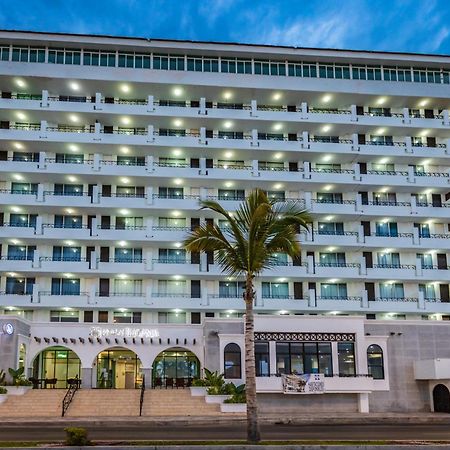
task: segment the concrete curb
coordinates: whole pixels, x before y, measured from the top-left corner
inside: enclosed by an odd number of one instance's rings
[[[450,444],[442,444],[444,445],[435,444],[427,445],[426,443],[422,444],[405,444],[401,445],[314,445],[252,445],[238,444],[234,445],[230,444],[224,445],[207,445],[203,446],[197,445],[169,445],[141,446],[137,447],[133,446],[106,446],[84,447],[21,447],[20,450],[52,449],[56,448],[60,450],[137,450],[196,450],[200,449],[205,450],[258,450],[262,449],[267,450],[362,450],[403,450],[414,449],[441,450],[450,449]],[[17,447],[3,447],[2,450],[17,450]]]

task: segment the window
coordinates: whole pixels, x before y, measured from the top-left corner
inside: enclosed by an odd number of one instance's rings
[[[266,191],[267,197],[268,195],[269,200],[276,201],[285,201],[285,192],[283,191]]]
[[[75,164],[83,164],[84,162],[84,155],[71,154],[67,154],[57,153],[55,156],[55,161],[56,163]]]
[[[79,311],[59,311],[54,310],[50,311],[50,322],[79,322]]]
[[[37,183],[18,183],[14,182],[12,183],[11,184],[11,193],[14,194],[30,194],[37,195],[38,185]]]
[[[221,58],[221,73],[235,73],[250,74],[252,73],[251,60],[242,60],[234,58]]]
[[[158,323],[178,324],[182,324],[186,323],[186,313],[184,312],[158,312]]]
[[[73,216],[55,215],[54,220],[54,227],[57,228],[82,228],[82,216]]]
[[[155,54],[153,57],[153,69],[158,70],[178,70],[183,71],[185,66],[184,61],[184,56],[165,55],[161,55]]]
[[[143,291],[142,290],[142,280],[117,279],[114,279],[113,283],[113,291],[114,295],[135,296],[141,296]]]
[[[434,301],[436,300],[436,296],[435,285],[430,283],[431,284],[419,284],[419,292],[423,294],[424,299],[430,301]]]
[[[81,61],[81,50],[64,49],[48,48],[48,63],[59,64],[76,65],[80,65]]]
[[[343,200],[343,196],[342,193],[317,192],[317,203],[331,203],[342,204]]]
[[[258,161],[258,170],[267,171],[283,171],[284,169],[284,163],[282,162],[259,161]]]
[[[35,152],[36,153],[26,152],[14,152],[13,155],[13,161],[28,162],[38,162],[39,160],[39,153]]]
[[[371,344],[367,349],[368,373],[370,375],[372,375],[373,379],[384,379],[384,369],[383,352],[380,346],[375,344]]]
[[[240,379],[242,375],[241,372],[241,351],[240,346],[234,343],[230,343],[225,346],[224,351],[224,377],[228,379]]]
[[[391,205],[395,206],[396,204],[396,193],[391,193],[375,192],[377,193],[373,193],[373,203],[379,205],[387,205],[387,206]]]
[[[52,278],[51,287],[51,295],[80,295],[80,279],[56,278]]]
[[[414,223],[414,227],[418,229],[419,237],[422,238],[430,238],[431,234],[430,233],[430,229],[429,224],[423,223],[425,224],[418,223]]]
[[[82,196],[83,194],[83,185],[75,184],[71,185],[67,184],[55,184],[54,187],[54,195],[67,196]]]
[[[338,267],[345,266],[346,263],[345,258],[345,253],[320,253],[319,258],[320,256],[320,263],[322,266],[329,267]]]
[[[354,343],[346,342],[338,342],[338,356],[339,376],[355,376],[356,374],[355,358],[354,347]]]
[[[113,322],[116,323],[141,323],[141,312],[136,312],[118,311],[114,311],[113,316]]]
[[[158,294],[161,296],[182,296],[186,294],[186,282],[183,280],[158,280]]]
[[[81,261],[81,247],[71,247],[57,246],[53,246],[53,261]]]
[[[143,223],[143,217],[116,217],[116,221],[115,228],[118,229],[126,229],[131,230],[138,229],[142,229],[144,228]]]
[[[117,156],[117,165],[121,165],[140,166],[145,166],[145,158],[143,157],[129,156]]]
[[[0,60],[3,61],[8,61],[9,59],[10,50],[9,47],[0,47]]]
[[[92,323],[93,321],[93,311],[91,310],[85,310],[83,314],[83,322],[86,323]]]
[[[162,187],[159,187],[159,198],[170,199],[182,199],[183,197],[183,188]]]
[[[287,266],[288,264],[288,258],[286,253],[274,253],[271,258],[271,263],[276,266]]]
[[[345,283],[321,283],[321,298],[326,299],[333,299],[338,300],[347,298],[347,287]]]
[[[184,218],[168,218],[160,217],[158,220],[158,226],[162,228],[185,228],[186,226],[186,219]]]
[[[421,263],[421,268],[424,269],[432,269],[433,267],[433,259],[432,254],[425,254],[419,253],[415,255],[417,259],[420,259]]]
[[[318,222],[318,234],[325,235],[342,235],[344,234],[344,230],[343,223],[322,222]]]
[[[282,342],[276,342],[276,349],[277,374],[301,374],[322,373],[326,375],[332,375],[332,358],[331,343],[320,343]]]
[[[135,263],[143,263],[142,256],[142,249],[138,248],[115,248],[115,255],[114,262]]]
[[[124,197],[141,198],[145,198],[145,190],[144,186],[122,186],[118,185],[117,187],[116,185],[116,197]]]
[[[25,260],[32,261],[34,257],[34,251],[36,250],[36,246],[30,246],[12,245],[8,245],[8,251],[7,256],[8,260]]]
[[[36,227],[36,223],[37,215],[35,214],[27,215],[29,214],[16,214],[12,213],[11,215],[10,213],[10,220],[9,225],[12,227]]]
[[[181,158],[160,157],[158,162],[158,166],[163,167],[186,167],[186,160]]]
[[[183,249],[159,249],[158,256],[159,254],[158,262],[165,263],[185,263],[186,261],[186,251]]]
[[[108,311],[99,311],[98,314],[98,322],[101,323],[108,323],[109,318],[108,317]]]
[[[390,299],[403,299],[404,297],[404,289],[403,284],[399,283],[384,283],[380,284],[380,296],[381,298]]]
[[[6,286],[5,293],[11,295],[32,295],[33,291],[33,286],[35,283],[35,278],[26,278],[6,277]]]
[[[378,264],[380,267],[389,268],[398,268],[401,266],[400,263],[400,257],[399,253],[378,253],[377,256]]]
[[[12,53],[12,61],[22,62],[43,63],[45,62],[45,48],[35,48],[25,47],[13,46]]]
[[[127,53],[119,52],[118,57],[118,67],[135,68],[141,68],[150,69],[151,55],[147,54]]]
[[[397,223],[391,222],[377,222],[376,225],[376,236],[394,237],[398,237],[398,230]]]
[[[83,64],[89,66],[96,66],[115,67],[116,63],[116,56],[115,52],[107,52],[95,50],[83,50]]]
[[[255,342],[255,356],[256,376],[259,377],[266,376],[270,376],[270,367],[269,346],[269,342]]]
[[[289,288],[288,283],[280,283],[266,282],[262,282],[262,298],[289,298]]]
[[[218,199],[221,200],[236,200],[241,201],[245,200],[245,192],[246,191],[242,190],[218,189]]]
[[[243,293],[245,288],[245,282],[220,281],[219,282],[219,298],[242,298]]]
[[[245,168],[245,165],[243,160],[220,160],[219,158],[217,165],[218,168],[225,168],[223,169],[233,168],[237,169],[241,168]]]

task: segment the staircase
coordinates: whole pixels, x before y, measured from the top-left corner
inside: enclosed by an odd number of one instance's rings
[[[217,404],[210,404],[206,403],[204,397],[192,397],[189,389],[151,389],[145,391],[144,401],[142,415],[147,417],[162,416],[220,416],[225,415],[220,412],[220,406]]]
[[[136,389],[117,389],[113,390],[103,389],[79,389],[76,393],[66,413],[66,417],[122,417],[139,416],[139,405],[140,391]]]
[[[34,389],[29,391],[22,395],[9,395],[6,401],[0,404],[0,417],[57,417],[61,416],[62,401],[67,390],[59,389]]]

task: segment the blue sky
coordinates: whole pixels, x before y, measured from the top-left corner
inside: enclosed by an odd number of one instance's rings
[[[9,0],[0,0],[0,29],[10,29],[119,35],[158,38],[274,44],[310,47],[342,48],[450,54],[450,0],[89,0],[21,0],[17,3]]]

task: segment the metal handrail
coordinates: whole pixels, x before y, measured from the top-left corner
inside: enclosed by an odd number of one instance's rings
[[[75,394],[79,388],[81,380],[78,379],[78,375],[76,375],[74,379],[75,382],[71,383],[66,393],[62,402],[62,412],[61,416],[64,417],[73,399]]]
[[[145,374],[143,374],[142,377],[142,382],[140,390],[140,399],[139,412],[139,416],[142,416],[143,405],[144,401],[145,385]]]

